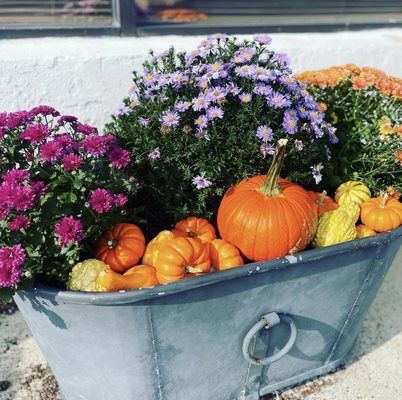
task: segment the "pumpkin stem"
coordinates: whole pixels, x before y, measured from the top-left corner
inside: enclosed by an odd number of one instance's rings
[[[191,230],[190,228],[186,228],[187,237],[194,238],[196,238],[197,237],[196,233]]]
[[[272,162],[268,171],[268,173],[260,190],[267,196],[273,196],[281,194],[281,188],[278,183],[278,179],[282,168],[285,155],[285,151],[287,140],[285,139],[280,139],[276,148],[275,151]]]
[[[109,247],[110,248],[114,248],[118,243],[118,241],[114,239],[110,239],[112,240],[108,240],[107,244]]]
[[[382,198],[382,200],[380,204],[380,208],[385,208],[386,206],[386,204],[390,196],[386,193],[385,193]]]
[[[187,265],[185,268],[186,275],[187,274],[201,273],[203,272],[202,269],[196,267],[190,266],[192,265]]]
[[[325,204],[325,198],[327,194],[327,193],[324,189],[321,194],[320,195],[320,196],[316,201],[317,204],[321,206]]]

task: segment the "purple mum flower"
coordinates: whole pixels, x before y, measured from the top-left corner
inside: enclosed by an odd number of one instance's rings
[[[264,158],[268,155],[274,155],[275,151],[275,148],[270,144],[266,143],[262,143],[260,147],[260,151]]]
[[[250,77],[256,80],[263,81],[271,81],[275,80],[276,76],[275,72],[273,70],[262,67],[257,65],[253,65],[250,69]]]
[[[197,189],[201,189],[206,188],[212,185],[212,182],[209,180],[205,178],[205,172],[200,173],[202,174],[193,177],[192,181],[193,185],[195,185]]]
[[[272,87],[268,85],[261,83],[259,83],[254,87],[253,92],[255,93],[266,97],[270,95],[273,91]]]
[[[202,89],[206,89],[209,85],[211,78],[208,76],[204,76],[200,78],[199,79],[196,85]]]
[[[244,61],[250,61],[254,56],[256,51],[255,49],[251,47],[249,47],[241,49],[240,54]]]
[[[131,110],[131,108],[123,104],[119,106],[118,106],[114,113],[115,116],[120,116],[128,114]]]
[[[158,76],[155,74],[153,74],[146,70],[144,70],[143,82],[146,86],[150,86],[157,82],[158,80]]]
[[[271,141],[273,137],[273,134],[272,129],[265,125],[263,125],[259,127],[258,126],[256,136],[264,142],[266,143],[267,142]]]
[[[224,111],[219,107],[212,107],[207,110],[207,116],[209,120],[211,120],[217,118],[222,119],[224,114]]]
[[[275,109],[279,108],[283,108],[288,106],[291,104],[289,100],[286,96],[281,94],[282,93],[276,92],[274,91],[268,98],[267,100],[269,105],[273,106]]]
[[[232,94],[234,96],[238,95],[240,93],[240,89],[237,85],[232,82],[228,84],[227,84],[225,88],[226,92]]]
[[[238,97],[240,98],[241,102],[246,103],[250,103],[252,99],[252,94],[245,92],[241,93]]]
[[[195,118],[194,123],[200,128],[204,128],[206,127],[208,123],[208,119],[206,115],[201,115],[196,119]]]
[[[298,129],[298,119],[296,118],[292,118],[288,116],[285,115],[282,125],[286,133],[287,133],[292,135],[297,133]]]
[[[205,130],[201,128],[199,128],[196,133],[195,135],[199,138],[207,140],[210,140],[209,136],[206,130]]]
[[[223,63],[218,61],[219,62],[217,62],[210,64],[207,65],[207,72],[210,73],[211,77],[214,79],[223,78],[227,77],[228,73],[225,68]]]
[[[300,151],[303,150],[303,149],[305,146],[301,140],[295,140],[294,143],[296,150]]]
[[[321,170],[324,168],[321,162],[318,164],[310,167],[312,170],[312,174],[315,180],[316,184],[318,184],[322,179],[322,178]]]
[[[252,71],[251,66],[249,65],[242,65],[244,66],[239,66],[235,68],[235,74],[241,77],[249,77]]]
[[[208,91],[208,94],[209,98],[213,101],[217,101],[225,98],[226,94],[225,90],[222,87],[218,86],[216,87],[212,88],[214,89]]]
[[[178,112],[185,112],[190,107],[191,103],[186,101],[178,101],[180,102],[176,103],[175,108]]]
[[[203,109],[207,109],[210,103],[210,101],[209,97],[203,94],[200,94],[198,97],[193,99],[192,102],[192,107],[194,111],[199,111]]]
[[[154,160],[159,159],[161,154],[160,151],[159,147],[158,147],[153,150],[153,151],[148,154],[148,158],[151,160]]]
[[[255,35],[253,38],[253,40],[261,44],[262,44],[266,45],[271,43],[272,42],[272,38],[270,36],[261,34],[262,35]]]
[[[104,213],[110,211],[113,207],[114,203],[113,196],[110,192],[105,189],[100,189],[100,188],[91,192],[89,199],[89,204],[93,210],[94,210],[98,213]]]
[[[150,124],[150,120],[148,118],[140,117],[138,118],[138,122],[141,126],[148,127]]]
[[[63,217],[55,226],[55,233],[58,237],[60,241],[60,245],[62,246],[76,242],[80,242],[84,236],[84,229],[82,224],[80,220],[73,218],[75,217],[69,216],[71,217]]]
[[[163,112],[160,118],[160,122],[161,122],[163,126],[169,127],[176,126],[179,124],[180,118],[179,114],[175,111],[167,111]]]
[[[322,122],[324,116],[323,113],[316,110],[309,110],[306,115],[309,120],[314,123],[318,123]]]

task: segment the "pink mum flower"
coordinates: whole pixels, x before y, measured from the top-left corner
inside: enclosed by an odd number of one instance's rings
[[[40,125],[36,124],[38,125],[33,125],[29,127],[25,130],[20,133],[20,138],[23,139],[27,140],[31,143],[40,143],[44,141],[49,135],[49,130],[47,126],[45,125]]]
[[[13,205],[17,211],[26,211],[34,206],[35,202],[35,197],[36,197],[34,192],[31,188],[22,186],[17,186],[14,193],[13,200]]]
[[[71,153],[73,154],[67,154],[62,157],[62,162],[63,166],[66,171],[73,171],[79,169],[83,161],[83,158],[79,155],[75,154]]]
[[[22,215],[18,215],[12,220],[8,227],[9,230],[12,231],[17,231],[19,230],[28,228],[30,226],[30,222],[26,216]]]
[[[114,204],[114,200],[113,196],[110,192],[105,189],[97,189],[93,191],[92,191],[89,199],[89,203],[92,209],[99,213],[104,213],[109,211],[113,208]]]
[[[2,177],[4,181],[13,184],[22,184],[22,183],[30,178],[30,174],[27,171],[16,168],[13,168],[5,173]]]
[[[0,247],[0,287],[11,287],[18,283],[22,274],[22,270],[21,267],[25,261],[26,257],[25,251],[20,244],[16,244],[10,248]]]
[[[93,155],[97,157],[99,157],[105,154],[107,150],[107,148],[104,137],[97,135],[92,134],[88,136],[87,136],[82,143],[84,148],[88,153]]]
[[[112,166],[118,169],[125,167],[129,164],[131,160],[130,153],[126,150],[119,147],[115,147],[110,153],[109,152],[108,159]]]
[[[84,229],[82,223],[78,220],[71,216],[69,217],[64,217],[56,224],[55,229],[55,234],[59,237],[60,241],[60,245],[63,246],[70,243],[79,242],[83,239],[84,235]]]
[[[41,146],[40,151],[40,156],[43,161],[46,161],[52,163],[50,164],[55,164],[60,157],[62,153],[62,149],[61,144],[55,141],[51,141],[46,143]]]
[[[128,201],[128,197],[124,194],[117,194],[113,196],[114,204],[117,207],[123,207],[126,203]]]
[[[44,182],[42,181],[32,181],[31,184],[31,189],[34,193],[36,197],[39,197],[43,196],[46,192],[46,186]]]

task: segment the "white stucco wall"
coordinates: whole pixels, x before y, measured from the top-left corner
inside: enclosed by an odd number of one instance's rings
[[[131,81],[131,71],[139,69],[147,54],[148,49],[152,48],[157,52],[164,50],[170,45],[174,45],[177,49],[186,50],[194,48],[203,37],[189,36],[167,36],[163,37],[129,38],[111,37],[89,38],[51,38],[0,40],[0,111],[15,111],[21,109],[28,109],[39,104],[51,105],[63,113],[76,115],[83,121],[102,128],[127,92]],[[294,71],[299,72],[308,69],[316,69],[348,63],[379,68],[392,75],[402,77],[402,29],[384,29],[379,30],[352,32],[289,34],[272,34],[273,40],[272,46],[275,50],[290,54]]]

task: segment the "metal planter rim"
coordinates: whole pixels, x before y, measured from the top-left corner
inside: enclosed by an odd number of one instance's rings
[[[313,249],[267,261],[249,263],[241,267],[231,269],[222,271],[218,271],[194,278],[181,280],[170,283],[142,289],[114,292],[83,292],[66,290],[42,285],[38,285],[28,290],[21,291],[29,296],[33,295],[63,303],[68,303],[98,305],[114,305],[134,303],[160,297],[210,285],[220,282],[244,277],[273,270],[286,268],[290,264],[303,264],[339,254],[346,253],[360,248],[375,247],[397,239],[402,236],[402,225],[400,227],[391,231],[366,238],[354,240],[335,245],[317,249]]]

